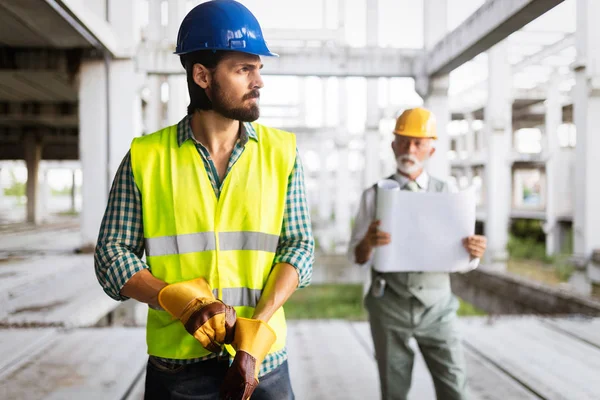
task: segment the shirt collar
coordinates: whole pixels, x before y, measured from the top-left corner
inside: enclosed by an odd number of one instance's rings
[[[195,141],[191,127],[191,116],[187,115],[178,123],[177,128],[177,136],[178,146],[181,146],[186,140],[190,139],[193,141]],[[249,139],[256,141],[258,141],[258,137],[256,132],[254,128],[251,123],[247,122],[240,123],[240,143],[242,146],[246,144]]]
[[[429,189],[428,188],[430,178],[427,172],[423,171],[415,180],[415,182],[419,185],[420,189],[425,190]],[[394,179],[399,183],[401,187],[408,183],[410,179],[403,175],[397,172],[394,175]]]

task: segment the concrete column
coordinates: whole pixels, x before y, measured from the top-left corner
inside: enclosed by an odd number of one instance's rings
[[[346,79],[341,79],[339,87],[339,130],[335,141],[338,158],[335,187],[336,187],[335,200],[335,222],[336,242],[343,242],[349,240],[351,213],[348,195],[348,189],[350,185],[350,172],[348,166],[348,152],[347,111],[347,83]]]
[[[147,29],[147,38],[149,42],[154,43],[159,43],[164,37],[164,32],[163,28],[161,24],[161,6],[162,0],[148,0],[149,14],[149,23]]]
[[[425,106],[433,112],[436,117],[438,139],[436,143],[436,155],[429,160],[428,170],[432,175],[440,179],[447,179],[450,175],[450,165],[447,154],[450,148],[450,140],[447,130],[448,123],[450,122],[450,113],[448,101],[448,93],[449,79],[448,74],[431,79],[429,83],[429,89],[428,94],[425,99]],[[431,49],[447,32],[447,6],[448,8],[447,0],[424,0],[424,42],[426,50]]]
[[[308,91],[307,78],[305,77],[297,77],[298,83],[298,122],[299,126],[306,126],[307,122],[307,99],[309,95]],[[326,107],[325,103],[325,99],[327,99],[327,81],[324,79],[322,79],[322,87],[321,87],[323,103],[323,107]],[[327,114],[326,109],[324,110],[323,117],[323,126],[328,127]]]
[[[550,256],[560,252],[560,225],[557,221],[557,214],[556,199],[562,195],[557,188],[558,178],[557,173],[560,148],[558,140],[558,129],[562,121],[562,106],[560,100],[560,92],[559,87],[560,81],[560,77],[556,71],[551,77],[548,87],[547,98],[545,104],[545,125],[546,147],[547,160],[546,165],[546,220],[544,228],[546,235],[546,254]]]
[[[146,84],[150,94],[148,100],[146,107],[146,133],[152,133],[162,128],[164,124],[163,109],[163,104],[161,100],[161,90],[162,80],[160,76],[154,75],[148,75],[146,79]]]
[[[48,181],[49,169],[42,164],[39,173],[39,200],[37,203],[37,217],[40,224],[49,217],[50,211],[50,200],[52,196],[50,187]]]
[[[27,197],[26,220],[27,222],[39,225],[41,216],[39,212],[39,204],[40,200],[39,191],[39,168],[42,152],[42,145],[35,135],[31,134],[26,134],[24,138],[25,154],[25,158],[28,174],[27,173],[26,192]]]
[[[189,104],[189,94],[187,88],[187,82],[184,75],[172,75],[168,77],[169,97],[167,108],[167,124],[170,125],[178,123],[187,113],[187,108]]]
[[[600,187],[597,183],[597,174],[600,169],[600,137],[597,130],[600,125],[600,26],[595,19],[600,12],[600,2],[593,0],[577,0],[577,25],[576,38],[577,60],[574,65],[576,80],[574,95],[574,119],[577,131],[575,175],[576,179],[574,217],[574,250],[576,255],[588,262],[594,250],[600,249],[600,192]],[[588,263],[588,277],[597,288],[600,284],[600,266],[593,263]]]
[[[2,177],[2,169],[0,166],[0,210],[3,208],[5,199],[4,194],[4,183]]]
[[[71,197],[71,211],[74,212],[76,211],[76,196],[77,192],[76,187],[76,171],[74,168],[72,171],[72,178]]]
[[[110,131],[109,179],[112,180],[123,158],[129,149],[133,138],[141,135],[142,131],[141,112],[141,98],[139,94],[141,85],[140,75],[135,72],[135,61],[126,59],[124,60],[115,60],[111,61],[109,74],[110,84],[110,89],[109,93],[110,97],[110,118],[109,133]]]
[[[79,101],[79,148],[82,173],[82,210],[80,215],[82,239],[83,245],[94,245],[97,238],[101,221],[106,205],[108,190],[107,151],[107,131],[108,127],[107,112],[106,74],[104,61],[83,61],[80,70]]]
[[[318,213],[320,222],[325,224],[329,223],[331,217],[332,211],[331,190],[330,173],[327,168],[327,159],[331,154],[331,149],[324,145],[320,147],[320,161],[321,168],[319,172],[319,202]]]
[[[178,35],[179,27],[184,18],[186,14],[186,0],[168,0],[168,20],[167,35],[169,42],[175,43]]]
[[[487,138],[487,162],[485,172],[485,177],[487,216],[485,227],[485,233],[488,239],[487,262],[490,266],[496,269],[505,269],[508,256],[506,249],[510,219],[511,203],[511,170],[510,161],[512,130],[511,82],[510,65],[507,60],[507,46],[506,42],[501,42],[490,49],[488,53],[488,66],[489,70],[488,83],[488,99],[485,108],[485,130]]]
[[[465,150],[466,154],[465,169],[465,175],[467,178],[469,186],[471,185],[473,180],[473,169],[471,164],[469,160],[473,159],[475,152],[475,134],[473,126],[474,118],[472,113],[465,114],[465,118],[467,125],[467,131],[465,135]]]
[[[364,136],[365,144],[365,163],[363,187],[370,186],[382,178],[382,164],[380,151],[381,143],[381,135],[379,131],[379,122],[380,118],[378,102],[378,83],[376,78],[367,79],[367,110],[366,127]],[[391,133],[388,137],[391,143],[392,139]]]
[[[380,147],[380,138],[379,127],[380,113],[378,101],[378,78],[367,78],[367,84],[366,107],[367,113],[364,137],[365,143],[365,163],[363,187],[368,187],[382,178]],[[367,36],[367,47],[378,47],[378,32],[379,18],[378,14],[379,0],[367,0],[366,24]]]
[[[127,54],[134,55],[138,44],[141,39],[141,19],[136,17],[140,14],[139,1],[105,0],[109,2],[109,21],[119,40],[119,45]]]
[[[169,93],[169,99],[167,107],[167,125],[176,124],[187,114],[187,107],[189,104],[189,97],[185,75],[172,75],[168,77]],[[168,18],[167,37],[169,42],[176,43],[179,27],[186,14],[185,0],[168,0]]]
[[[473,126],[474,118],[472,113],[468,113],[464,116],[467,123],[467,131],[465,137],[465,149],[467,153],[467,157],[469,158],[473,156],[475,152],[475,134]]]

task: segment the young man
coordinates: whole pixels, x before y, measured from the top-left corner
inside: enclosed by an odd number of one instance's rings
[[[451,292],[449,273],[396,272],[381,273],[372,269],[372,286],[364,301],[368,311],[379,371],[382,399],[406,400],[410,388],[414,355],[408,343],[411,337],[415,337],[433,378],[438,400],[466,399],[466,380],[463,354],[455,323],[458,302]],[[407,109],[397,120],[392,146],[397,162],[397,172],[390,178],[398,182],[402,190],[440,192],[448,191],[448,184],[428,175],[424,168],[428,159],[434,154],[433,140],[437,139],[434,115],[424,108]],[[350,243],[349,254],[351,260],[358,264],[370,264],[375,247],[390,244],[391,234],[378,230],[380,221],[376,220],[375,186],[363,192]],[[464,247],[473,258],[467,269],[476,268],[485,251],[486,237],[475,235],[463,240]],[[435,251],[435,238],[431,239],[431,251]]]
[[[293,399],[287,364],[285,319],[282,306],[295,289],[308,285],[311,279],[314,246],[304,188],[302,167],[293,134],[253,123],[259,116],[258,100],[263,83],[260,73],[261,56],[276,56],[267,47],[257,20],[247,8],[232,0],[216,0],[200,4],[186,16],[180,27],[176,50],[186,71],[191,102],[187,115],[178,124],[134,140],[115,177],[96,248],[96,271],[98,279],[107,294],[117,300],[135,299],[148,304],[147,339],[149,357],[146,382],[146,399],[186,398],[197,399]],[[140,260],[145,251],[146,262]]]

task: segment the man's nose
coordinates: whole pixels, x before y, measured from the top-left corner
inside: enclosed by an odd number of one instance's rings
[[[418,148],[418,146],[416,142],[412,140],[410,142],[409,140],[408,147],[409,153],[412,153],[410,154],[417,152]]]

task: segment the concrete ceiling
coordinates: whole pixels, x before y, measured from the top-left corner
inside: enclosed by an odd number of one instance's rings
[[[39,0],[1,0],[0,5],[0,46],[38,48],[65,48],[90,47],[89,42],[62,16],[51,7],[48,2]]]

